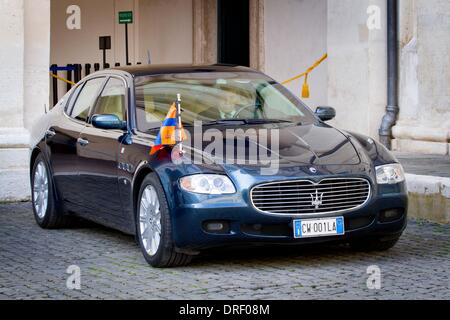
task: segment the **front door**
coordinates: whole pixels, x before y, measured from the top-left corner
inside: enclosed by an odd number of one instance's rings
[[[109,130],[96,128],[89,122],[80,135],[80,143],[78,149],[78,166],[80,181],[83,190],[84,204],[88,206],[90,214],[92,219],[110,226],[116,227],[122,223],[123,217],[118,184],[118,156],[120,145],[119,138],[124,135],[124,131],[120,130]],[[91,115],[106,114],[113,114],[118,116],[122,120],[126,120],[126,87],[124,81],[118,78],[110,77],[99,97]]]
[[[84,83],[79,84],[71,96],[68,103],[65,108],[66,117],[59,117],[59,121],[47,130],[46,141],[51,153],[51,165],[55,182],[60,196],[63,199],[66,210],[78,212],[78,206],[82,205],[82,197],[80,197],[83,191],[81,187],[78,172],[78,140],[80,133],[84,130],[88,116],[101,88],[105,78],[101,77],[89,80]]]

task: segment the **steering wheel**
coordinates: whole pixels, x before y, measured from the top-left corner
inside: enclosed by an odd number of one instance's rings
[[[260,106],[253,104],[248,104],[250,105],[245,105],[239,108],[239,110],[234,114],[232,118],[235,119],[239,119],[238,117],[242,111],[243,111],[249,108],[255,108],[255,111],[260,108]]]

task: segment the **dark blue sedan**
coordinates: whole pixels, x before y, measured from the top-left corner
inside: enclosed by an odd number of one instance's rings
[[[58,228],[68,225],[76,217],[82,217],[135,236],[146,260],[154,267],[184,266],[203,249],[229,245],[269,244],[297,244],[323,242],[344,242],[359,250],[386,250],[394,246],[406,226],[407,196],[402,167],[389,151],[371,138],[337,129],[325,123],[336,115],[332,107],[318,107],[314,113],[281,85],[262,73],[243,67],[218,65],[208,66],[155,66],[123,67],[97,72],[79,81],[35,127],[30,162],[33,209],[37,223],[44,228]],[[186,138],[174,147],[167,145],[151,153],[160,130],[165,138],[161,125],[178,94],[181,99],[181,121]]]

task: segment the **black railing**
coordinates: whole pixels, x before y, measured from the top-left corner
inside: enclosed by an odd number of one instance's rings
[[[68,64],[65,66],[59,66],[55,64],[51,65],[50,71],[53,75],[58,76],[58,70],[66,73],[59,75],[62,78],[67,80],[66,85],[66,93],[72,88],[73,84],[79,82],[82,78],[91,74],[92,68],[91,64],[88,63],[83,65],[81,64]],[[53,102],[55,106],[59,99],[58,92],[58,79],[55,77],[52,78]],[[94,72],[99,71],[101,64],[99,63],[94,63],[93,66]],[[103,65],[103,69],[107,69],[111,67],[108,62]],[[120,63],[115,63],[114,67],[120,67]],[[137,62],[137,65],[141,65],[141,62]]]

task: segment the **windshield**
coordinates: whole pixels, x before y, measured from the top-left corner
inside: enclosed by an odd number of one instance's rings
[[[281,122],[310,123],[314,121],[312,113],[295,97],[281,85],[269,78],[259,73],[249,72],[205,72],[203,73],[187,73],[156,76],[140,76],[135,79],[136,112],[138,129],[144,132],[154,128],[158,128],[168,112],[170,106],[176,99],[177,92],[181,94],[182,116],[183,125],[192,125],[196,119],[204,122],[236,120],[241,120],[250,122]]]

